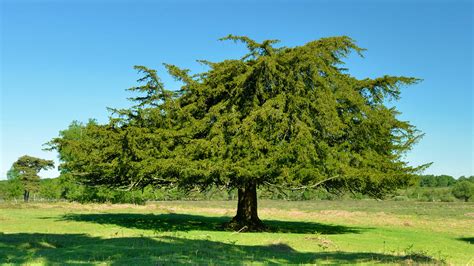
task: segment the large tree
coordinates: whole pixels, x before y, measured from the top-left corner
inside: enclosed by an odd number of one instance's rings
[[[191,76],[188,70],[165,64],[169,73],[184,85],[178,90],[166,90],[154,70],[141,66],[135,68],[145,75],[139,80],[143,85],[129,89],[142,94],[131,99],[137,103],[131,109],[113,110],[115,115],[107,125],[82,125],[82,136],[70,138],[64,130],[59,137],[50,142],[51,148],[58,150],[62,161],[62,169],[72,173],[85,183],[133,188],[139,188],[149,185],[175,185],[188,189],[215,186],[238,190],[237,214],[228,225],[233,228],[248,230],[258,230],[265,227],[257,215],[257,186],[268,186],[297,189],[321,186],[330,191],[345,191],[358,192],[378,197],[410,183],[416,173],[425,166],[411,167],[401,158],[421,136],[414,126],[397,118],[399,112],[393,107],[387,107],[386,102],[399,99],[400,87],[418,82],[417,78],[393,76],[359,79],[350,75],[342,60],[352,52],[364,52],[348,36],[325,38],[295,47],[276,47],[277,40],[267,40],[259,43],[246,37],[230,35],[222,39],[245,43],[249,52],[240,59],[231,59],[218,62],[199,61],[208,67],[207,71]]]
[[[50,160],[46,160],[26,155],[20,157],[17,161],[13,163],[11,170],[22,185],[24,193],[23,194],[25,203],[29,201],[30,192],[38,191],[39,187],[39,182],[40,178],[38,174],[41,170],[45,170],[50,169],[54,167],[54,162]]]

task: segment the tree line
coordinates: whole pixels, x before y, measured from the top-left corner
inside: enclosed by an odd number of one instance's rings
[[[237,190],[224,190],[214,187],[205,191],[173,189],[159,189],[149,186],[141,190],[124,191],[112,188],[87,186],[79,183],[71,176],[66,174],[56,178],[39,180],[29,187],[32,201],[67,201],[83,203],[122,203],[143,204],[149,201],[192,200],[237,200]],[[400,189],[384,198],[388,200],[442,201],[474,201],[474,176],[454,178],[448,175],[420,175],[415,185],[405,189]],[[328,200],[351,199],[362,199],[369,198],[365,195],[348,193],[340,194],[331,193],[322,188],[308,189],[304,191],[295,191],[287,189],[279,189],[259,188],[258,193],[259,198],[264,199],[297,200]],[[20,179],[14,178],[0,182],[0,200],[9,201],[23,201],[25,189]]]

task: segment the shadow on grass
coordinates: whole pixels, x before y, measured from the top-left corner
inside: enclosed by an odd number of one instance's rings
[[[470,244],[474,244],[474,237],[464,237],[462,238],[458,238],[458,240],[464,241]]]
[[[409,261],[413,262],[433,263],[437,262],[429,258],[423,258],[423,262],[415,258],[375,253],[353,252],[322,252],[318,253],[298,252],[284,244],[280,244],[265,246],[249,246],[232,244],[207,240],[200,240],[166,236],[167,237],[123,237],[106,239],[97,237],[93,237],[83,234],[50,234],[30,233],[4,234],[0,233],[0,262],[18,264],[25,264],[31,262],[46,264],[94,264],[105,263],[113,265],[128,265],[132,264],[145,265],[170,264],[243,264],[252,262],[263,263],[328,263],[342,264],[363,262],[378,263],[401,263]]]
[[[156,215],[152,214],[113,213],[103,213],[101,214],[70,214],[63,217],[63,220],[88,222],[102,224],[110,224],[117,225],[122,227],[149,230],[159,232],[200,230],[201,231],[224,231],[222,225],[230,220],[230,217],[215,217],[184,214],[160,214]],[[350,227],[338,225],[333,225],[308,222],[265,220],[264,222],[269,228],[269,232],[292,233],[298,233],[305,234],[310,233],[333,234],[358,233],[369,228]]]

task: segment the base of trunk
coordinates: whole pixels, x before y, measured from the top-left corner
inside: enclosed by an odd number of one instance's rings
[[[258,232],[267,231],[269,228],[259,219],[258,218],[253,220],[242,220],[236,217],[235,216],[232,220],[224,224],[224,229],[239,232]]]
[[[224,225],[226,229],[240,232],[257,231],[265,231],[267,228],[263,223],[258,217],[257,210],[257,196],[256,183],[250,182],[238,189],[238,203],[236,216],[229,222]]]

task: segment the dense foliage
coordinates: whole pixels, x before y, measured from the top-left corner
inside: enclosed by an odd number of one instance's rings
[[[454,184],[456,180],[451,176],[447,175],[441,175],[437,176],[433,175],[421,175],[419,185],[422,187],[445,187],[450,186]]]
[[[178,91],[166,90],[155,71],[142,66],[135,68],[145,76],[139,80],[143,85],[130,89],[142,94],[132,99],[136,104],[131,109],[113,110],[115,116],[104,126],[91,121],[85,125],[74,124],[49,143],[60,155],[62,172],[73,175],[79,182],[91,185],[102,185],[130,189],[140,189],[151,185],[156,187],[175,186],[186,189],[221,187],[238,190],[238,210],[232,224],[258,229],[262,226],[257,214],[257,187],[272,187],[302,189],[320,186],[329,191],[360,193],[380,198],[398,188],[411,184],[416,173],[426,166],[410,167],[401,158],[422,135],[408,122],[397,120],[398,111],[385,105],[387,101],[399,98],[400,87],[416,83],[416,78],[392,76],[358,79],[350,75],[343,66],[343,59],[353,52],[360,53],[364,50],[356,46],[353,40],[345,36],[319,39],[297,47],[276,47],[277,40],[268,40],[258,43],[246,37],[230,36],[222,39],[245,43],[250,52],[242,58],[213,62],[202,61],[210,70],[194,75],[173,65],[166,65],[169,73],[184,84]]]
[[[456,183],[453,188],[453,194],[456,198],[461,199],[467,202],[471,199],[474,199],[474,183],[466,180],[463,180]]]

